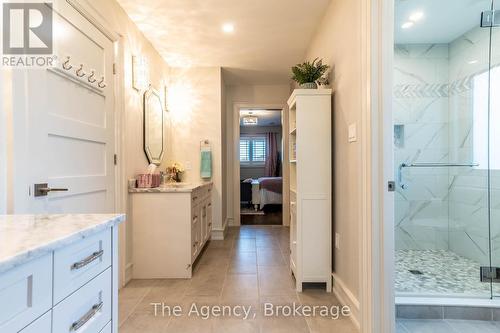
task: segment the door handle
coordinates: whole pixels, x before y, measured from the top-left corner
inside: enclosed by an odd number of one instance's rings
[[[68,189],[66,188],[49,188],[47,183],[41,183],[39,184],[35,184],[34,187],[34,196],[36,197],[43,196],[47,196],[49,192],[55,192],[68,191]]]

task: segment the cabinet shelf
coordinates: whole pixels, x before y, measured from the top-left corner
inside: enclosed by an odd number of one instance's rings
[[[331,165],[331,139],[332,135],[331,122],[331,97],[332,91],[328,89],[295,89],[288,101],[289,109],[289,162],[290,180],[289,184],[290,222],[290,268],[294,273],[296,281],[296,290],[300,292],[304,283],[313,282],[325,282],[327,291],[331,291],[331,247],[331,226],[332,222],[331,209],[331,197],[332,179],[331,170],[324,168],[318,168],[318,165]],[[305,263],[315,261],[314,267]],[[300,127],[300,136],[297,136],[297,127]]]

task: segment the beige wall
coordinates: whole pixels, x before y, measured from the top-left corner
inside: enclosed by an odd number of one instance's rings
[[[285,106],[290,93],[290,85],[285,85],[256,85],[252,86],[246,85],[230,86],[226,86],[226,122],[225,124],[226,128],[227,148],[226,146],[227,169],[226,175],[227,175],[226,189],[227,193],[234,194],[234,181],[233,181],[235,169],[234,134],[234,119],[235,115],[234,106],[238,104],[263,105],[276,104]],[[229,220],[234,220],[234,195],[228,195],[226,199],[227,216]]]
[[[325,62],[333,67],[332,84],[334,91],[334,163],[335,167],[334,182],[334,230],[341,235],[340,249],[335,251],[335,264],[334,271],[354,296],[359,299],[360,290],[359,267],[360,246],[361,206],[361,157],[360,141],[367,138],[359,138],[362,106],[361,55],[361,28],[360,15],[352,15],[361,11],[361,0],[333,0],[328,9],[322,22],[311,43],[306,56],[309,61],[317,57],[323,58]],[[356,122],[358,129],[358,142],[348,143],[348,126]]]
[[[172,153],[166,156],[168,163],[180,161],[186,169],[183,180],[187,182],[200,182],[200,141],[208,139],[212,150],[212,181],[214,182],[213,215],[214,230],[222,229],[223,225],[222,202],[223,189],[222,150],[222,124],[221,120],[222,98],[221,67],[211,67],[209,68],[172,68],[168,77],[169,84],[168,101],[169,114],[172,124],[171,139],[170,144]]]

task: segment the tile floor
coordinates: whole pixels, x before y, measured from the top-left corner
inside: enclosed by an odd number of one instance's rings
[[[500,322],[482,321],[444,320],[397,320],[396,333],[496,333],[500,332]]]
[[[477,297],[487,298],[491,296],[490,284],[479,281],[480,269],[480,264],[472,260],[465,258],[450,251],[440,250],[398,250],[396,253],[396,292],[400,295],[410,293],[410,294],[431,295]],[[500,284],[493,285],[495,295],[500,295]],[[424,274],[418,275],[410,273],[409,270],[418,270]]]
[[[224,241],[211,241],[195,267],[194,276],[189,280],[134,280],[121,290],[119,296],[119,311],[120,333],[207,332],[246,333],[254,332],[319,333],[358,333],[348,316],[335,320],[328,317],[266,317],[263,312],[264,303],[268,302],[277,305],[303,304],[312,306],[319,305],[331,307],[339,304],[333,295],[317,289],[296,293],[294,289],[294,281],[288,268],[289,229],[281,226],[243,226],[239,228],[230,228],[227,237]],[[247,320],[231,316],[203,319],[197,315],[187,316],[193,302],[200,312],[203,305],[243,305],[253,308]],[[169,306],[181,305],[183,314],[179,317],[164,315],[154,316],[153,307],[150,303],[163,302]]]

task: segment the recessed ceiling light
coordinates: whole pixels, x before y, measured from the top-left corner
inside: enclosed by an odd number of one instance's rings
[[[424,16],[424,13],[422,12],[415,12],[410,15],[409,20],[413,22],[417,22],[421,20]]]
[[[409,22],[405,22],[401,27],[404,29],[407,29],[412,27],[414,24],[414,22],[408,21]]]
[[[234,24],[230,23],[226,23],[222,25],[222,31],[225,33],[233,33],[235,28],[234,29]]]
[[[471,64],[475,64],[478,63],[478,60],[472,60],[467,63]]]

